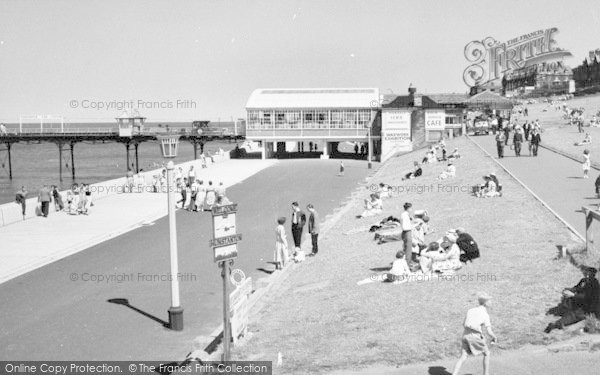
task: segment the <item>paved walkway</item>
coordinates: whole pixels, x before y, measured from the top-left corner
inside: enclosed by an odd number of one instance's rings
[[[69,215],[63,212],[53,212],[53,204],[48,218],[36,217],[0,228],[0,236],[3,240],[0,250],[0,283],[1,283],[40,267],[142,226],[167,215],[167,194],[134,193],[132,194],[114,194],[95,201],[90,215]],[[275,160],[229,160],[198,171],[198,178],[215,181],[222,181],[227,188],[274,164]]]
[[[552,353],[545,349],[534,351],[516,351],[497,356],[491,355],[490,373],[496,375],[563,375],[567,374],[588,375],[595,375],[599,373],[598,366],[600,359],[600,352],[578,352],[580,351]],[[331,375],[450,375],[458,358],[454,359],[447,359],[424,364],[419,364],[396,368],[383,366],[370,368],[360,371],[340,371],[331,373]],[[482,356],[469,358],[462,367],[460,374],[482,374]]]
[[[517,158],[509,147],[505,147],[505,157],[497,160],[543,200],[566,221],[577,230],[579,234],[585,237],[585,220],[580,208],[585,205],[596,205],[600,203],[595,194],[594,181],[598,174],[592,169],[589,179],[584,179],[581,164],[573,160],[543,148],[539,149],[538,157],[529,157],[525,146],[521,157]],[[470,138],[480,145],[495,158],[497,158],[496,144],[493,135],[488,136],[479,136]]]

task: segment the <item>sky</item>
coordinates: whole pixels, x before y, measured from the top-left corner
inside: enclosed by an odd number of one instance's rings
[[[541,29],[558,27],[556,38],[559,47],[572,51],[573,57],[564,62],[573,67],[579,65],[592,49],[600,48],[600,9],[596,0],[564,1],[536,1],[440,0],[436,1],[372,0],[304,1],[283,0],[263,1],[172,1],[0,0],[0,122],[17,122],[22,115],[63,115],[68,122],[110,122],[125,109],[136,108],[151,121],[229,120],[245,116],[245,104],[252,91],[257,88],[354,87],[377,87],[384,94],[393,92],[405,95],[411,82],[420,93],[467,92],[461,75],[468,65],[463,49],[468,42],[491,36],[502,42]]]

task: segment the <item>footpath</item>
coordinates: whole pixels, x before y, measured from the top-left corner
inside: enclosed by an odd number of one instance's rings
[[[556,318],[545,313],[559,302],[562,287],[575,285],[582,275],[567,259],[557,259],[557,247],[572,244],[580,240],[524,188],[467,138],[448,140],[448,148],[457,147],[463,157],[455,162],[457,177],[444,180],[437,179],[447,163],[425,164],[423,176],[414,180],[401,181],[402,175],[411,169],[413,161],[423,159],[422,151],[390,159],[369,181],[368,185],[356,192],[337,217],[320,236],[319,254],[298,265],[283,277],[250,313],[249,335],[235,347],[231,356],[237,360],[267,360],[276,363],[281,352],[282,366],[275,366],[273,374],[337,373],[344,374],[360,369],[361,373],[446,374],[431,366],[452,366],[460,353],[460,340],[465,311],[476,304],[476,292],[485,290],[493,297],[491,313],[494,330],[501,342],[493,353],[499,356],[534,345],[545,349],[572,337],[573,330],[555,331],[548,335],[543,333],[544,327]],[[426,242],[438,240],[449,228],[464,227],[478,242],[482,256],[452,276],[434,281],[416,281],[398,285],[374,283],[356,284],[388,270],[400,243],[377,245],[368,230],[371,225],[391,215],[400,216],[404,202],[411,202],[414,208],[426,210],[431,220]],[[384,200],[384,212],[378,216],[362,219],[354,217],[363,210],[363,201],[380,182],[392,185],[392,198]],[[471,195],[471,187],[482,182],[482,176],[493,172],[498,176],[504,192],[502,198],[476,198]],[[552,360],[538,356],[547,365],[541,369],[552,369]],[[428,363],[401,370],[412,363]],[[505,366],[512,366],[509,360],[502,360]],[[528,373],[513,369],[512,374]],[[472,369],[466,365],[464,373]]]
[[[94,204],[89,215],[70,215],[65,212],[54,212],[54,205],[50,204],[50,215],[46,218],[34,215],[36,199],[29,199],[27,217],[0,227],[0,236],[2,243],[0,250],[0,283],[1,283],[112,238],[145,225],[152,225],[153,221],[167,215],[167,193],[122,193],[123,178],[92,185],[92,191],[104,192],[92,195]],[[198,178],[215,183],[222,182],[226,188],[242,181],[275,163],[275,160],[233,160],[225,159],[202,170],[200,160],[184,163],[175,167],[182,167],[186,174],[190,165],[194,165]],[[20,206],[13,202],[0,206],[0,212],[5,213],[5,217],[20,216]],[[152,176],[153,172],[146,172],[147,178]]]

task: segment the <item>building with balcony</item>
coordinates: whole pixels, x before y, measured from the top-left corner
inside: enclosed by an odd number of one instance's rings
[[[379,155],[381,130],[379,113],[380,103],[379,89],[373,88],[332,88],[330,89],[258,89],[252,92],[247,102],[246,139],[261,142],[263,146],[263,157],[271,157],[276,154],[290,152],[318,152],[322,158],[327,158],[338,151],[338,145],[343,142],[349,142],[367,144],[371,141],[372,146],[370,151],[375,155]]]

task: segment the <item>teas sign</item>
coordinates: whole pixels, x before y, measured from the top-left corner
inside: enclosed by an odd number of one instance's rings
[[[384,111],[382,114],[382,141],[397,145],[400,144],[409,144],[411,140],[411,112],[407,111]]]
[[[425,129],[430,130],[437,131],[445,129],[445,111],[426,111],[425,116]]]

